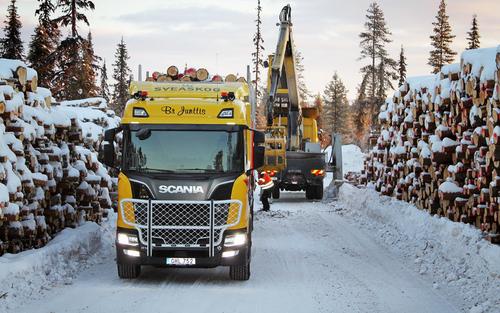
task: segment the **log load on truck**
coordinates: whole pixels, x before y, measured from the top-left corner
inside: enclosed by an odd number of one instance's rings
[[[264,134],[253,129],[252,106],[249,102],[249,85],[245,82],[198,82],[165,80],[161,82],[132,82],[130,86],[131,99],[126,105],[120,127],[106,131],[102,154],[105,164],[119,169],[118,186],[118,213],[116,246],[118,275],[122,278],[134,278],[140,276],[141,266],[148,265],[167,267],[203,267],[230,266],[229,275],[234,280],[248,280],[250,276],[253,218],[254,170],[263,165],[264,151]],[[116,151],[115,137],[122,137],[121,160],[115,160]]]
[[[280,190],[299,191],[304,190],[308,199],[323,199],[323,181],[325,174],[325,155],[321,152],[316,119],[319,113],[317,108],[300,108],[301,101],[297,85],[296,58],[292,32],[291,9],[288,4],[282,10],[280,16],[280,32],[275,54],[269,56],[269,61],[264,65],[268,67],[267,97],[266,106],[267,123],[265,145],[266,149],[264,169],[269,172],[275,181],[275,187],[272,194],[274,198],[279,198]]]

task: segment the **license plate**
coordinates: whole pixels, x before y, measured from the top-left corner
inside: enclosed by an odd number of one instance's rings
[[[195,265],[196,263],[196,259],[194,258],[166,258],[166,264],[169,265],[175,265],[182,266]]]

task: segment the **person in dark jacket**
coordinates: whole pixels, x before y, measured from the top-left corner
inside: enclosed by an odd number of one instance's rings
[[[271,195],[272,189],[274,187],[274,183],[273,181],[267,172],[263,171],[259,174],[258,186],[259,185],[262,191],[261,193],[260,200],[262,202],[263,206],[263,211],[269,211],[270,207],[268,199],[269,199]]]

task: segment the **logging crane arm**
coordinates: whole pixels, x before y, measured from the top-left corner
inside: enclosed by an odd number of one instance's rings
[[[301,111],[300,104],[301,100],[299,95],[297,83],[294,45],[292,32],[291,11],[290,5],[286,5],[282,10],[279,17],[280,21],[280,31],[275,54],[270,57],[270,75],[268,78],[268,97],[266,105],[267,121],[267,126],[272,127],[275,117],[280,115],[287,118],[288,129],[288,139],[289,149],[298,150],[300,145],[301,137],[299,123],[300,125]],[[287,105],[287,109],[276,112],[275,108],[277,102]]]
[[[265,143],[265,164],[263,169],[271,173],[276,183],[272,193],[274,198],[279,198],[280,190],[298,191],[302,190],[306,191],[306,199],[321,199],[323,195],[323,180],[325,173],[325,159],[319,143],[316,119],[318,115],[318,108],[301,108],[301,99],[298,90],[295,47],[293,40],[291,16],[291,8],[289,4],[281,10],[279,17],[279,35],[275,53],[269,57],[268,68],[267,99],[266,105],[267,125]]]

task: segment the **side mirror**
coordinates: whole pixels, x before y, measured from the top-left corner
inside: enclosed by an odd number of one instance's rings
[[[264,167],[265,151],[265,147],[261,146],[256,146],[254,149],[254,168],[257,169],[262,167],[263,165]]]
[[[112,168],[116,167],[115,162],[115,153],[114,142],[116,133],[122,129],[117,128],[113,128],[105,131],[104,136],[104,140],[101,144],[101,148],[99,152],[99,161],[100,161],[107,166]]]
[[[117,133],[119,129],[117,128],[112,128],[114,129],[109,129],[104,132],[104,141],[111,142],[113,142],[115,139],[116,133]]]
[[[106,166],[114,168],[115,167],[115,153],[114,146],[113,142],[106,142],[102,144],[102,151],[103,149],[102,157],[102,161]]]
[[[258,131],[254,131],[254,146],[258,146],[260,144],[264,144],[265,142],[265,134],[262,132]]]

